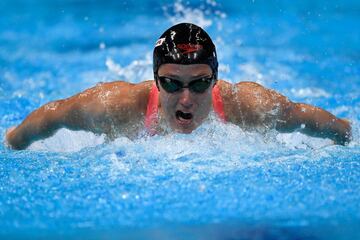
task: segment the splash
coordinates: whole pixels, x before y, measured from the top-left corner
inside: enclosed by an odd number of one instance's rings
[[[298,149],[309,150],[320,149],[334,144],[331,140],[311,137],[305,135],[297,132],[284,134],[276,132],[275,130],[259,131],[246,131],[235,125],[229,123],[225,124],[213,117],[199,127],[190,134],[183,134],[171,132],[164,136],[142,137],[132,140],[121,136],[111,142],[106,142],[106,137],[104,134],[100,135],[96,135],[90,132],[80,131],[73,131],[66,129],[61,129],[49,138],[35,142],[29,146],[28,150],[35,151],[64,152],[78,152],[88,148],[93,148],[106,143],[102,148],[111,149],[115,152],[123,148],[130,149],[134,149],[132,157],[137,159],[147,155],[151,156],[155,151],[157,155],[163,155],[170,159],[184,159],[180,161],[194,161],[218,157],[230,159],[237,161],[252,158],[255,153],[264,152],[262,153],[275,152],[280,155],[289,151]],[[110,155],[109,159],[114,160],[114,156]]]
[[[183,22],[190,22],[200,26],[204,28],[212,25],[213,21],[207,18],[203,10],[199,8],[193,8],[187,7],[181,2],[183,1],[176,1],[172,7],[168,7],[164,6],[163,9],[164,13],[166,17],[173,25],[176,24]]]
[[[188,6],[189,4],[182,1],[178,0],[171,6],[163,6],[164,16],[169,20],[172,25],[177,24],[183,22],[188,22],[193,23],[202,27],[202,28],[206,28],[212,26],[215,22],[218,30],[222,30],[222,24],[220,20],[224,19],[228,16],[224,12],[219,9],[219,6],[215,0],[208,0],[204,3],[196,6],[197,7]]]
[[[56,132],[53,136],[43,140],[37,141],[31,144],[28,148],[29,150],[36,151],[62,152],[77,152],[83,149],[90,147],[94,147],[104,143],[105,141],[105,135],[98,136],[90,132],[80,131],[73,131],[63,128]]]
[[[124,67],[123,67],[115,62],[109,57],[108,57],[106,61],[106,65],[109,71],[117,76],[122,78],[122,80],[133,83],[137,83],[142,81],[146,79],[153,79],[152,64],[152,59],[151,54],[150,52],[145,55],[145,59],[143,60],[136,60],[132,62],[128,65]]]
[[[297,89],[293,88],[289,91],[294,94],[295,97],[307,98],[305,97],[320,98],[329,98],[331,95],[323,89],[317,88],[313,88],[307,87],[309,88],[303,88]]]

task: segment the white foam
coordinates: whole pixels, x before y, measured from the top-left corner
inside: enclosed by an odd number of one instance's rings
[[[248,62],[248,63],[241,64],[240,63],[239,68],[242,73],[242,79],[247,79],[258,82],[263,84],[263,74],[257,65],[258,64]]]
[[[288,148],[291,149],[319,149],[327,146],[334,145],[333,141],[329,139],[325,139],[312,137],[305,135],[299,132],[296,132],[292,133],[282,133],[277,135],[276,140],[283,144]]]
[[[63,128],[58,131],[52,136],[46,139],[32,143],[28,148],[29,150],[40,151],[63,152],[76,152],[87,147],[93,147],[101,144],[105,142],[105,135],[98,136],[90,132],[80,131],[73,131]]]
[[[164,13],[167,18],[173,25],[178,23],[185,22],[190,22],[200,26],[201,27],[205,28],[212,25],[212,20],[208,18],[205,16],[205,12],[207,12],[199,8],[195,8],[187,7],[183,4],[181,0],[177,0],[171,8],[164,6],[163,9]]]
[[[147,79],[153,79],[152,64],[152,57],[150,52],[148,52],[145,56],[145,60],[137,60],[133,61],[128,65],[123,67],[119,64],[115,62],[112,58],[108,57],[105,63],[109,71],[115,74],[122,79],[128,82],[136,83]]]
[[[202,159],[211,158],[218,154],[225,155],[226,157],[235,161],[252,155],[256,152],[262,152],[298,149],[319,149],[333,144],[332,140],[310,137],[297,132],[285,134],[278,133],[274,130],[265,133],[244,131],[238,126],[231,124],[224,124],[216,120],[212,119],[202,125],[190,134],[171,133],[164,136],[157,136],[146,138],[140,138],[133,141],[125,137],[120,137],[106,145],[112,149],[119,149],[119,147],[134,148],[137,153],[139,148],[151,150],[146,154],[150,154],[155,151],[157,155],[172,153],[168,158],[173,159],[180,159],[184,156],[192,155],[190,159]],[[41,151],[66,152],[76,152],[88,147],[93,147],[105,143],[105,135],[98,136],[90,132],[80,131],[73,131],[66,129],[60,129],[56,134],[47,139],[35,142],[29,146],[28,150]],[[109,159],[114,160],[114,156],[110,156]],[[123,165],[122,169],[127,168]]]
[[[321,97],[327,98],[331,97],[331,95],[323,89],[312,87],[308,87],[306,88],[301,88],[299,89],[291,88],[291,93],[295,95],[294,96],[303,98],[307,97],[318,98],[323,98]]]
[[[271,161],[279,162],[296,159],[301,160],[301,155],[295,157],[292,152],[296,155],[299,149],[312,151],[321,149],[333,144],[331,140],[314,138],[298,133],[284,134],[279,134],[275,131],[271,131],[265,134],[257,132],[247,132],[232,124],[225,124],[212,120],[202,125],[191,134],[187,134],[171,133],[165,136],[156,136],[147,138],[143,138],[132,141],[122,137],[111,143],[110,148],[109,158],[113,164],[114,174],[127,174],[132,167],[123,162],[126,159],[130,159],[145,168],[154,168],[153,174],[157,176],[166,176],[168,168],[177,169],[182,172],[190,172],[203,171],[216,173],[228,171],[233,171],[235,168],[240,169],[261,164],[267,164]],[[111,151],[120,151],[120,155],[127,153],[126,156],[115,156]],[[152,163],[151,159],[161,159],[161,164],[157,163]]]

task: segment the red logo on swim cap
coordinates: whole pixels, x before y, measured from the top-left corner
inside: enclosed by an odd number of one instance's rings
[[[180,49],[182,54],[186,54],[190,53],[195,52],[203,48],[203,46],[199,44],[192,44],[188,43],[190,44],[177,44],[177,48],[179,48]]]

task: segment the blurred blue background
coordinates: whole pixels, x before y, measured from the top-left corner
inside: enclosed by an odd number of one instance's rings
[[[291,100],[316,105],[352,122],[353,140],[349,146],[333,146],[329,140],[315,139],[297,133],[285,134],[270,133],[266,135],[245,132],[236,126],[209,124],[189,136],[173,135],[132,141],[122,138],[106,144],[104,137],[82,132],[59,131],[53,138],[34,143],[29,150],[18,152],[9,150],[4,144],[0,146],[0,237],[142,238],[177,239],[359,239],[360,215],[360,149],[359,144],[360,88],[360,2],[355,0],[339,1],[267,1],[263,0],[231,1],[90,1],[1,0],[0,5],[0,134],[3,140],[7,128],[20,123],[31,111],[50,101],[70,96],[102,81],[124,80],[135,83],[152,78],[152,50],[157,39],[168,27],[179,22],[192,22],[205,28],[216,43],[220,64],[219,77],[230,82],[255,81],[288,96]]]

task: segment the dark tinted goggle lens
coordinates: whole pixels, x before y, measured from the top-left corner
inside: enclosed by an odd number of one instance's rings
[[[159,81],[163,89],[168,92],[171,93],[178,91],[183,87],[183,85],[180,81],[165,77],[158,77],[159,79]]]
[[[213,79],[213,77],[206,77],[191,81],[188,85],[189,86],[185,87],[183,83],[180,81],[166,77],[158,77],[159,81],[161,85],[164,90],[170,93],[173,93],[178,91],[183,88],[187,88],[191,91],[197,93],[202,93],[206,91],[210,86]]]
[[[206,91],[210,86],[212,81],[212,78],[201,78],[203,79],[195,80],[189,83],[189,89],[194,92],[198,93],[202,93]]]

